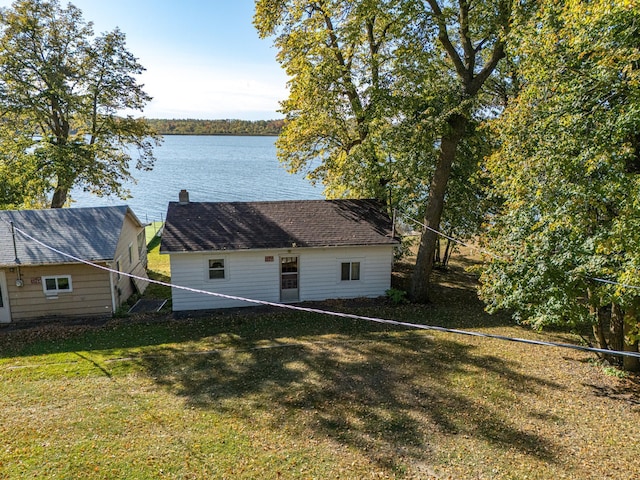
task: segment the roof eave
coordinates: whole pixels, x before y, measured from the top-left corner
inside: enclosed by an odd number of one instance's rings
[[[14,263],[0,264],[0,268],[4,269],[9,268],[43,267],[48,266],[71,265],[85,265],[92,266],[89,264],[107,264],[113,262],[113,259],[90,259],[92,260],[78,261],[52,262],[26,263]]]
[[[204,254],[213,253],[218,254],[236,252],[255,252],[280,250],[285,251],[302,250],[336,248],[357,248],[372,247],[395,246],[401,244],[397,241],[392,242],[369,244],[344,244],[324,245],[302,246],[279,246],[255,248],[236,248],[214,249],[188,250],[168,250],[160,251],[160,254],[168,255],[175,254]]]

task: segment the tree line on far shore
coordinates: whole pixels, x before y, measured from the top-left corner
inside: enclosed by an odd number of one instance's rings
[[[247,120],[231,119],[202,120],[200,119],[147,119],[147,123],[160,135],[227,135],[250,136],[278,136],[285,121],[280,119],[251,121]]]
[[[542,327],[592,328],[594,343],[602,350],[638,352],[640,347],[640,48],[640,11],[635,0],[568,2],[549,0],[404,0],[332,1],[256,0],[253,22],[261,38],[273,40],[281,66],[289,78],[289,97],[281,103],[285,120],[150,120],[117,114],[123,111],[141,112],[151,98],[136,79],[145,69],[126,47],[125,34],[118,29],[97,36],[78,8],[57,0],[17,0],[0,12],[0,209],[64,207],[72,187],[97,195],[127,197],[133,169],[153,169],[159,134],[276,135],[276,155],[286,168],[324,186],[327,198],[376,198],[407,218],[421,219],[422,231],[408,297],[415,302],[431,301],[431,278],[441,230],[459,239],[480,238],[487,259],[479,268],[480,294],[489,311],[508,310],[518,323]],[[640,370],[640,358],[615,354],[602,356],[627,370]]]

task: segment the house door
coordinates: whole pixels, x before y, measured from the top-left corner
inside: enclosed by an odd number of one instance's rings
[[[294,302],[299,300],[299,275],[298,256],[288,256],[286,257],[280,257],[280,263],[281,267],[280,272],[280,302]]]
[[[0,323],[11,323],[11,318],[9,306],[9,300],[7,287],[6,278],[4,271],[0,271]]]

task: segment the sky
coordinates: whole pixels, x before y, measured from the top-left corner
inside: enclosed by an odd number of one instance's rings
[[[128,49],[147,70],[139,78],[145,91],[154,98],[145,108],[143,115],[148,118],[180,118],[265,120],[283,117],[278,112],[279,102],[287,98],[286,75],[275,59],[277,51],[272,45],[274,39],[260,39],[252,23],[255,0],[70,0],[82,11],[85,21],[93,21],[95,34],[111,31],[117,27],[126,35]],[[11,0],[0,0],[0,7],[11,6]],[[59,0],[64,7],[69,0]]]

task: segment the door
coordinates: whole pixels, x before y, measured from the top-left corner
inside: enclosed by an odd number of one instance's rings
[[[6,278],[4,271],[0,271],[0,323],[11,323],[11,318],[9,306],[9,300],[7,287]]]
[[[288,256],[280,258],[280,302],[294,302],[299,300],[299,273],[298,256]]]

